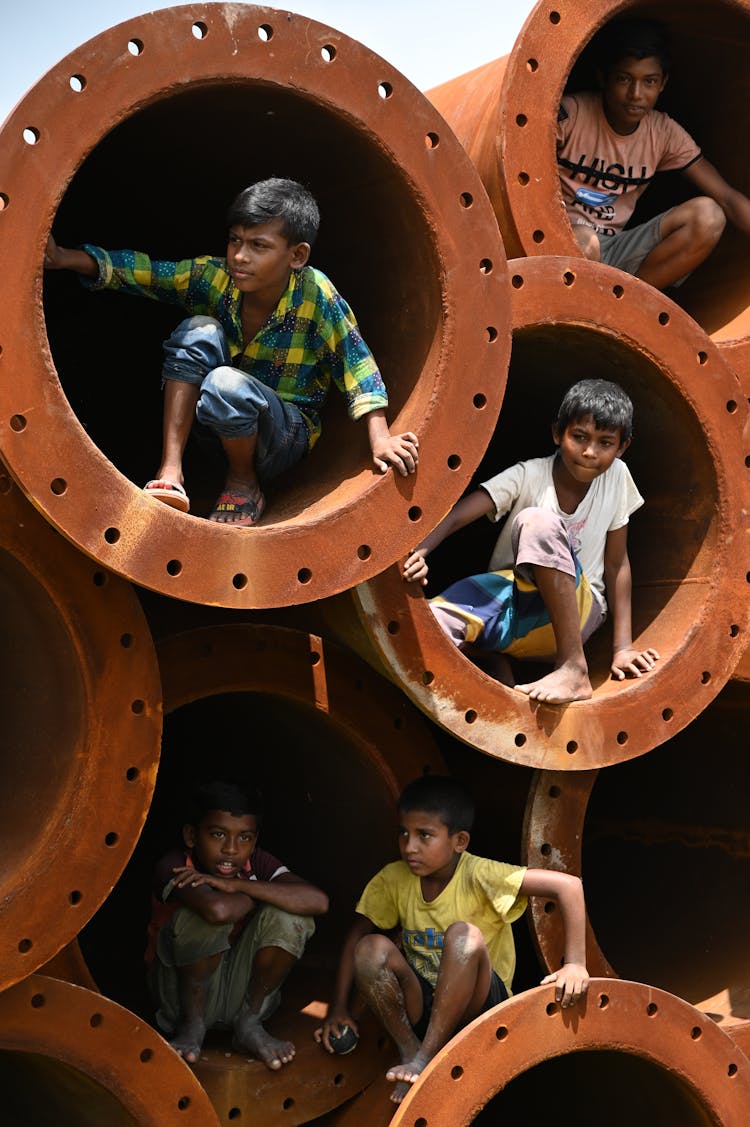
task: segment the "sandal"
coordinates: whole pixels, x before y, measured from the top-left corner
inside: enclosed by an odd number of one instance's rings
[[[144,485],[143,492],[169,506],[183,513],[188,513],[190,509],[190,501],[184,488],[181,484],[163,479],[153,479]]]
[[[245,491],[236,490],[225,490],[218,498],[208,519],[232,527],[251,527],[257,525],[261,518],[266,506],[265,497],[261,492],[257,501],[254,497]],[[238,519],[226,520],[219,520],[221,516],[226,514],[233,515]]]

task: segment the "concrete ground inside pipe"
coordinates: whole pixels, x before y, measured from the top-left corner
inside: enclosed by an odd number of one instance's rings
[[[109,1091],[83,1073],[58,1060],[39,1054],[6,1050],[0,1052],[0,1079],[3,1127],[33,1127],[53,1124],[57,1127],[136,1127],[138,1122]]]
[[[747,937],[750,930],[750,816],[747,799],[747,716],[750,705],[750,686],[731,682],[689,727],[648,755],[600,772],[593,789],[582,832],[583,850],[582,866],[589,914],[602,953],[621,977],[650,983],[695,1003],[721,1023],[750,1017],[750,957]]]
[[[153,865],[163,853],[180,842],[187,801],[195,782],[214,777],[238,777],[260,787],[267,800],[261,843],[297,873],[323,888],[332,900],[330,913],[318,921],[316,933],[307,946],[304,965],[319,970],[332,983],[342,936],[357,896],[368,879],[384,864],[397,857],[394,800],[380,768],[365,750],[366,744],[338,728],[323,711],[309,709],[287,699],[252,693],[238,693],[215,696],[188,704],[165,717],[162,758],[151,809],[137,847],[113,893],[81,934],[81,947],[92,975],[105,994],[150,1020],[150,1005],[144,983],[143,960]]]
[[[363,334],[378,360],[389,390],[389,419],[393,419],[409,399],[441,326],[441,289],[434,243],[412,187],[384,148],[342,116],[286,90],[250,83],[213,85],[167,97],[131,117],[101,140],[74,177],[53,221],[53,233],[63,246],[88,241],[112,249],[131,247],[165,260],[226,252],[224,214],[237,192],[252,182],[275,174],[298,178],[311,188],[319,203],[323,222],[310,262],[327,273],[353,308]],[[139,485],[154,475],[161,448],[161,343],[184,314],[180,309],[122,295],[85,292],[73,275],[62,272],[45,275],[45,319],[54,363],[72,409],[99,450],[127,477]],[[302,471],[269,487],[275,500],[266,522],[313,517],[345,503],[355,489],[355,477],[370,465],[366,432],[347,418],[341,394],[333,386],[325,410],[324,434]],[[223,454],[211,439],[193,440],[188,447],[186,471],[193,512],[204,516],[223,481]],[[425,406],[414,399],[414,419],[420,418]]]
[[[658,108],[670,114],[693,136],[705,156],[735,188],[750,194],[750,174],[745,147],[737,143],[736,108],[746,104],[750,95],[750,73],[747,66],[747,54],[750,43],[750,10],[729,0],[716,0],[709,4],[685,4],[683,0],[661,0],[657,8],[636,3],[627,4],[616,14],[627,17],[655,16],[667,26],[672,61],[668,84],[659,100]],[[729,223],[717,249],[681,288],[669,294],[717,341],[745,338],[750,330],[750,276],[746,268],[750,240]],[[639,223],[699,193],[677,172],[659,174],[639,205],[634,220]],[[597,87],[595,69],[590,50],[584,51],[573,69],[566,88],[571,91]]]
[[[634,402],[634,438],[624,458],[646,503],[630,520],[628,542],[633,578],[633,621],[635,642],[648,630],[648,642],[664,655],[678,650],[704,602],[717,536],[715,473],[705,440],[693,412],[660,370],[647,357],[606,333],[578,327],[556,325],[516,331],[507,388],[496,432],[473,479],[470,489],[517,461],[554,453],[551,425],[566,389],[580,378],[603,377],[620,383]],[[425,591],[429,598],[460,578],[485,570],[501,525],[482,520],[451,537],[430,555],[430,582]],[[610,679],[611,629],[607,623],[590,641],[586,650],[596,696],[618,691],[618,683]],[[546,667],[519,662],[514,666],[518,681],[527,681]]]
[[[571,1053],[546,1061],[515,1078],[495,1096],[472,1121],[475,1127],[506,1127],[510,1124],[544,1124],[552,1118],[559,1127],[630,1127],[642,1123],[654,1127],[710,1127],[715,1121],[698,1102],[689,1088],[666,1070],[642,1058],[623,1052],[600,1050]]]
[[[0,548],[0,618],[3,624],[3,644],[0,662],[0,710],[3,720],[3,736],[0,754],[0,847],[4,877],[0,877],[0,901],[11,894],[48,859],[49,836],[58,832],[60,818],[69,811],[80,751],[85,693],[81,682],[80,663],[57,607],[43,587],[16,558]]]

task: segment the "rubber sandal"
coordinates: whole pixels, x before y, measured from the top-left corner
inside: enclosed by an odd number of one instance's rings
[[[143,492],[165,504],[183,513],[188,513],[190,509],[190,502],[184,487],[178,483],[160,479],[153,479],[144,486]]]
[[[266,506],[265,496],[261,493],[257,501],[247,492],[239,490],[225,490],[218,498],[208,519],[232,527],[252,527],[258,524],[262,516]],[[237,518],[230,521],[218,520],[223,514],[234,514]]]

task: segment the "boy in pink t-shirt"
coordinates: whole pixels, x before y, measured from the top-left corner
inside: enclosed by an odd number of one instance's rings
[[[576,238],[586,257],[618,267],[662,289],[681,281],[708,257],[722,234],[727,217],[744,233],[750,233],[750,199],[730,186],[702,154],[698,145],[676,121],[654,108],[668,78],[668,57],[663,29],[654,20],[613,20],[602,32],[600,59],[600,90],[564,96],[559,109],[557,137],[557,159],[564,204]],[[639,225],[624,230],[641,195],[658,171],[681,171],[701,194]]]

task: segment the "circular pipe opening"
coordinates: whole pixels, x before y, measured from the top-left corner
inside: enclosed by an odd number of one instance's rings
[[[41,517],[4,476],[0,475],[0,607],[4,638],[0,670],[0,699],[4,735],[0,757],[0,810],[3,863],[0,889],[6,942],[0,957],[0,984],[5,987],[35,971],[74,936],[111,889],[139,835],[150,800],[159,752],[160,723],[158,667],[148,627],[131,587],[119,579],[94,570],[92,563],[66,543]],[[49,872],[50,858],[63,855],[66,863],[57,880],[40,882],[39,873]]]
[[[747,790],[745,723],[750,700],[750,686],[731,682],[691,725],[649,755],[598,774],[591,793],[583,825],[570,825],[564,836],[582,834],[582,862],[589,917],[602,953],[620,976],[654,984],[686,999],[719,1020],[750,1018],[747,1002],[750,966],[745,938],[750,922],[745,891],[750,875],[749,820],[744,796]],[[644,943],[636,937],[636,919],[649,919],[649,941]],[[617,896],[612,897],[612,874],[617,874]],[[700,889],[701,909],[696,911],[695,890]],[[706,749],[716,749],[708,761]]]
[[[21,1127],[26,1124],[55,1122],[63,1127],[67,1124],[105,1124],[109,1127],[138,1127],[139,1122],[122,1104],[113,1093],[83,1072],[51,1057],[31,1052],[0,1050],[0,1079],[3,1085],[4,1120],[8,1127]]]
[[[461,577],[485,571],[499,528],[488,521],[478,521],[445,540],[431,555],[428,588],[406,584],[395,567],[356,589],[351,598],[379,660],[397,675],[407,694],[440,724],[487,753],[527,765],[582,770],[638,756],[663,742],[697,715],[730,675],[742,653],[749,608],[746,572],[732,547],[731,525],[745,505],[744,412],[729,412],[737,381],[705,335],[686,314],[645,284],[631,278],[618,296],[612,289],[621,273],[595,264],[551,258],[512,260],[509,270],[520,283],[514,294],[513,348],[505,398],[495,433],[471,482],[473,488],[516,461],[554,452],[551,425],[565,390],[583,375],[601,374],[623,385],[634,402],[634,440],[624,456],[646,504],[630,518],[628,542],[633,578],[634,644],[655,647],[662,657],[653,672],[620,682],[610,676],[612,626],[605,623],[585,647],[594,691],[592,698],[563,708],[537,705],[491,678],[491,670],[476,667],[444,636],[425,601]],[[525,683],[543,675],[550,665],[515,661],[515,681]],[[709,365],[718,374],[716,385],[704,379]],[[665,310],[671,315],[666,326],[658,318]]]
[[[549,1111],[549,1091],[585,1092],[585,1107],[606,1107],[607,1127],[631,1127],[643,1115],[643,1106],[648,1106],[649,1127],[673,1127],[677,1122],[683,1127],[707,1127],[707,1108],[696,1103],[694,1094],[682,1079],[644,1057],[609,1049],[596,1051],[570,1052],[539,1064],[511,1080],[471,1121],[477,1127],[489,1127],[508,1122],[543,1122]],[[565,1104],[556,1115],[561,1127],[580,1127],[582,1107]]]
[[[193,6],[159,10],[103,33],[45,75],[6,124],[12,139],[17,119],[38,124],[41,142],[32,147],[11,142],[0,155],[0,187],[10,206],[0,212],[0,248],[26,253],[40,268],[12,298],[20,323],[32,323],[38,346],[30,366],[28,341],[3,339],[2,363],[14,378],[0,383],[0,416],[10,420],[6,456],[14,474],[52,522],[83,550],[140,585],[188,601],[239,607],[283,606],[322,598],[376,574],[410,548],[416,512],[426,524],[440,520],[444,498],[458,496],[479,458],[501,403],[510,341],[506,257],[488,198],[468,157],[423,95],[383,61],[332,29],[289,13],[257,28],[257,9],[218,4],[210,14]],[[51,225],[61,244],[83,242],[146,251],[157,259],[225,253],[225,211],[237,192],[252,181],[280,174],[303,180],[320,200],[323,226],[311,261],[329,274],[353,308],[390,389],[388,419],[393,432],[417,430],[424,453],[416,476],[378,475],[372,468],[365,426],[352,423],[334,387],[324,408],[323,434],[304,464],[269,486],[269,506],[259,528],[241,531],[204,520],[221,486],[224,464],[211,445],[196,439],[186,460],[191,516],[155,504],[141,490],[159,462],[162,405],[160,385],[162,342],[183,311],[111,293],[87,293],[70,274],[41,272],[42,251]],[[173,152],[195,176],[195,190],[171,191]],[[211,177],[205,177],[207,131],[226,160],[211,159]],[[70,70],[86,75],[86,99],[69,89]],[[454,379],[455,355],[472,371],[471,387]],[[146,162],[151,173],[124,181],[118,170]],[[90,505],[93,480],[102,504]],[[136,56],[123,49],[126,42],[140,46]],[[330,544],[336,542],[335,567],[330,564]],[[240,143],[251,127],[253,144]],[[458,453],[459,472],[448,463]]]

